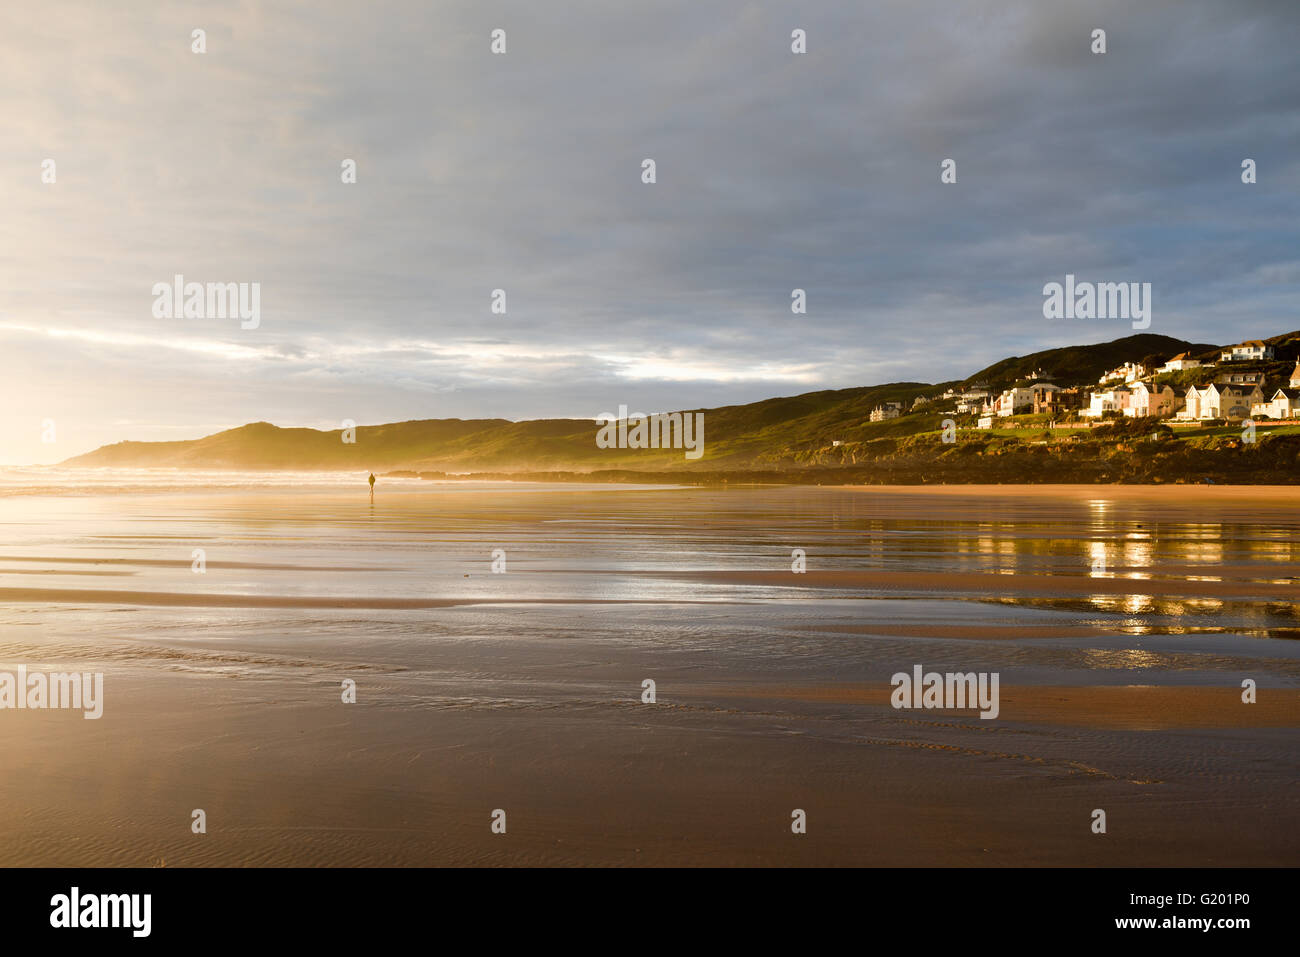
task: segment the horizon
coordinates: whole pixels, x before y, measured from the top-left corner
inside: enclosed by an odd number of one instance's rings
[[[1300,10],[1263,1],[1091,5],[887,3],[862,11],[819,0],[794,11],[759,10],[732,1],[705,11],[681,2],[649,10],[583,8],[560,20],[527,4],[329,4],[302,19],[294,11],[238,7],[107,10],[81,0],[54,0],[49,31],[14,9],[0,13],[12,51],[0,68],[0,100],[11,123],[0,171],[9,184],[0,304],[1,459],[47,465],[119,440],[172,441],[267,417],[327,430],[343,420],[570,417],[578,409],[675,407],[683,393],[707,409],[867,382],[954,380],[982,359],[1113,340],[1128,320],[1044,318],[1043,286],[1063,280],[1150,284],[1148,331],[1195,342],[1236,339],[1243,314],[1259,327],[1292,326],[1300,276],[1300,160],[1295,156]],[[207,288],[234,283],[228,309],[193,319],[167,289],[179,277]],[[1104,56],[1089,51],[1089,32],[1100,23],[1110,34]],[[509,34],[504,55],[488,49],[495,28]],[[792,29],[806,30],[807,52],[791,51]],[[1242,182],[1244,157],[1258,165],[1257,180]],[[643,183],[643,160],[655,160],[656,181]],[[795,290],[804,291],[806,312],[791,311]]]
[[[57,467],[70,460],[108,446],[127,443],[139,444],[157,442],[192,442],[218,434],[264,424],[279,429],[304,429],[325,433],[342,431],[341,426],[319,426],[258,419],[237,424],[222,426],[200,435],[160,440],[122,438],[73,453],[57,461],[24,463],[0,461],[0,468]],[[883,388],[892,386],[913,385],[931,387],[970,381],[998,362],[1028,358],[1036,353],[1023,356],[1004,356],[963,377],[936,381],[908,380],[812,389],[804,392],[767,396],[752,400],[758,402],[799,397],[821,393]],[[503,421],[513,423],[544,421],[601,422],[603,413],[591,416],[555,415],[526,418],[514,418],[506,416],[437,416],[425,418],[402,418],[381,422],[368,423],[356,422],[354,428],[373,428],[406,423],[441,421]],[[716,410],[749,403],[732,403],[724,406],[706,407],[689,405],[629,412],[629,417],[653,415],[676,411]],[[1059,348],[1070,348],[1109,344],[1142,335],[1166,335],[1144,331],[1098,343],[1072,343]],[[1300,331],[1292,330],[1263,337],[1268,340]],[[1226,347],[1229,343],[1214,344],[1215,349]]]

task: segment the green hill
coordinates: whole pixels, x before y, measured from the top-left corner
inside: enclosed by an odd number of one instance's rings
[[[432,419],[356,427],[354,443],[343,442],[343,430],[322,431],[257,422],[190,441],[116,443],[63,462],[70,467],[157,467],[256,470],[341,470],[459,472],[525,472],[616,470],[685,470],[703,472],[792,466],[825,458],[827,449],[854,459],[862,449],[938,430],[945,412],[911,409],[916,397],[933,397],[958,383],[899,382],[867,387],[820,391],[704,411],[704,455],[689,461],[681,449],[600,449],[595,442],[597,424],[587,419],[549,419],[514,422],[503,419]],[[999,361],[962,381],[984,382],[996,391],[1041,369],[1057,385],[1093,385],[1104,371],[1128,361],[1160,362],[1182,351],[1217,359],[1218,346],[1141,333],[1105,343],[1054,349]],[[1278,359],[1269,364],[1271,376],[1300,354],[1300,331],[1268,339],[1278,350]],[[906,414],[892,420],[870,423],[870,410],[885,402],[901,402]]]

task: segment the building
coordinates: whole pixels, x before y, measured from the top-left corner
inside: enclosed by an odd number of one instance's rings
[[[1102,390],[1095,390],[1089,394],[1089,407],[1082,411],[1082,415],[1093,418],[1102,418],[1106,412],[1122,412],[1131,406],[1131,392],[1126,386],[1117,386],[1110,389]]]
[[[1122,410],[1126,416],[1137,417],[1151,416],[1156,417],[1168,417],[1173,415],[1183,402],[1170,385],[1157,386],[1153,381],[1140,381],[1133,384],[1129,393],[1129,403]]]
[[[1059,391],[1059,387],[1049,383],[1036,382],[1031,385],[1014,386],[1002,392],[997,399],[996,414],[1000,417],[1006,417],[1033,412],[1037,403],[1041,403],[1044,395]]]
[[[999,417],[1008,417],[1028,411],[1032,406],[1033,394],[1029,388],[1014,387],[1002,392],[994,401],[994,412]]]
[[[1178,413],[1178,418],[1187,420],[1224,419],[1241,419],[1250,416],[1252,407],[1265,401],[1258,384],[1249,389],[1215,383],[1199,389],[1194,386],[1188,390],[1183,410]]]
[[[1296,365],[1291,374],[1289,382],[1289,387],[1294,388],[1300,388],[1300,359],[1297,359]]]
[[[1293,419],[1300,415],[1300,389],[1294,388],[1287,389],[1278,388],[1269,401],[1251,405],[1251,417],[1266,417],[1273,420],[1282,420]]]
[[[1087,402],[1087,393],[1082,387],[1075,386],[1059,390],[1050,394],[1050,398],[1044,401],[1045,411],[1055,414],[1080,410]]]
[[[990,415],[984,416],[978,419],[977,423],[977,427],[982,430],[987,430],[992,428],[993,422],[993,417]]]
[[[1191,358],[1189,354],[1185,352],[1173,357],[1156,370],[1158,374],[1200,368],[1203,364],[1198,360]]]
[[[1261,361],[1272,360],[1274,356],[1274,350],[1272,346],[1258,340],[1254,340],[1236,345],[1221,351],[1221,361],[1227,362],[1232,361]]]
[[[886,402],[871,411],[869,418],[871,422],[878,422],[896,418],[900,416],[902,412],[902,404],[898,402]]]
[[[990,393],[984,389],[974,389],[962,393],[957,402],[955,410],[959,413],[973,413],[981,410],[990,397]]]
[[[1032,409],[1033,414],[1045,414],[1051,416],[1058,415],[1066,411],[1079,408],[1082,402],[1082,395],[1077,388],[1064,389],[1045,383],[1040,387],[1035,385]]]

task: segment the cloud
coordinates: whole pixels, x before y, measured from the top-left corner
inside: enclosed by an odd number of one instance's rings
[[[741,3],[472,2],[281,5],[226,3],[138,8],[51,0],[37,19],[18,8],[1,10],[0,105],[8,128],[0,165],[6,200],[0,318],[5,339],[6,458],[58,459],[107,441],[201,435],[214,419],[295,423],[443,416],[584,415],[593,407],[727,404],[817,388],[957,377],[1011,353],[1115,337],[1114,327],[1042,321],[1041,285],[1067,273],[1153,283],[1157,308],[1150,331],[1214,342],[1289,330],[1298,277],[1282,252],[1297,241],[1300,7],[1269,2],[888,2],[863,6],[816,0],[786,8]],[[197,281],[260,281],[261,327],[152,318],[150,287],[178,272]],[[39,445],[40,420],[64,421],[58,450]],[[493,27],[507,29],[509,53],[493,57],[487,40]],[[790,314],[792,288],[808,290],[808,315]],[[1108,53],[1088,52],[1093,27],[1107,29]],[[808,31],[808,54],[790,54],[792,28]],[[1240,160],[1259,163],[1259,183],[1240,184]],[[958,183],[939,184],[939,163],[956,159]],[[189,52],[193,28],[208,30],[208,53]],[[488,311],[494,288],[508,291],[507,315]],[[40,183],[40,160],[57,160],[57,184]],[[657,160],[658,183],[640,183],[643,158]],[[358,183],[339,182],[344,158],[357,160]]]

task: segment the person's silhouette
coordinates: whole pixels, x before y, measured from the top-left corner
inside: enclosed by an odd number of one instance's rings
[[[373,473],[371,473],[368,480],[370,488],[370,495],[372,500],[373,500],[375,480],[375,477]]]

